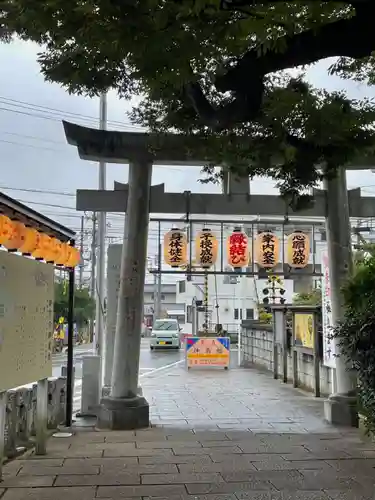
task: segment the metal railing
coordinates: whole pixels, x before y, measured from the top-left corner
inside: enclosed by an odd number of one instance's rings
[[[231,339],[231,343],[234,344],[238,343],[240,325],[235,323],[225,323],[221,324],[224,335],[230,338]],[[216,323],[210,322],[209,325],[209,330],[211,331],[215,331],[216,329]]]

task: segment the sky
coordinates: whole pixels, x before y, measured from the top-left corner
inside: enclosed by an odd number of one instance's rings
[[[75,211],[75,190],[82,188],[96,189],[98,181],[98,163],[80,160],[75,147],[66,144],[61,119],[93,127],[98,127],[99,100],[69,94],[57,84],[46,83],[39,70],[37,59],[38,47],[31,43],[16,41],[11,44],[0,44],[1,77],[0,82],[0,190],[79,232],[81,214]],[[166,191],[220,192],[220,186],[199,183],[199,168],[160,166],[153,168],[153,184],[165,183]],[[315,86],[327,88],[331,90],[341,88],[347,90],[350,97],[357,98],[375,96],[375,90],[353,82],[348,82],[327,75],[328,61],[324,61],[309,69],[308,78]],[[139,127],[130,124],[125,113],[131,106],[130,102],[120,101],[113,92],[108,97],[108,129],[142,131]],[[375,194],[375,175],[368,171],[348,172],[348,187],[363,187],[366,195]],[[114,181],[127,182],[127,165],[109,164],[107,168],[107,189],[112,189]],[[109,215],[108,239],[121,242],[122,224],[121,216]],[[255,179],[250,189],[252,193],[277,194],[272,179]],[[152,232],[150,236],[149,255],[155,254],[156,234]],[[89,232],[91,222],[85,219],[85,226]]]

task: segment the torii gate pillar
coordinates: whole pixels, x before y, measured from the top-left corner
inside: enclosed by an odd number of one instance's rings
[[[129,162],[129,194],[126,223],[128,227],[123,230],[128,237],[124,239],[122,251],[116,330],[115,336],[111,390],[110,395],[102,398],[100,411],[98,417],[98,427],[123,430],[140,428],[149,426],[149,405],[145,398],[138,395],[138,381],[141,335],[141,326],[143,315],[143,295],[146,267],[150,192],[151,188],[152,162],[148,159]]]
[[[353,263],[351,244],[351,233],[349,213],[349,206],[346,182],[346,172],[344,168],[340,168],[335,178],[323,181],[326,192],[326,222],[329,269],[332,318],[333,327],[338,326],[339,321],[343,319],[344,311],[343,297],[341,291],[342,287],[352,271]],[[334,425],[357,426],[358,420],[356,389],[356,380],[349,368],[347,361],[341,353],[339,339],[334,339],[336,359],[336,369],[332,371],[336,379],[334,385],[333,394],[325,401],[324,406],[325,419]]]

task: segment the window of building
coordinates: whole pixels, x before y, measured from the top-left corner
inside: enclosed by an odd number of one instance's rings
[[[150,295],[150,300],[154,300],[154,293],[153,293],[151,294]],[[161,300],[164,301],[165,299],[165,294],[161,294]]]
[[[186,322],[188,323],[192,323],[193,313],[193,307],[191,305],[187,305],[186,316]]]
[[[185,280],[181,280],[183,281],[179,281],[178,284],[179,293],[185,293],[186,291],[186,284]]]
[[[246,319],[249,320],[254,319],[254,310],[250,308],[247,308],[246,311]]]
[[[234,311],[234,319],[236,320],[241,319],[242,321],[242,309],[235,308]]]

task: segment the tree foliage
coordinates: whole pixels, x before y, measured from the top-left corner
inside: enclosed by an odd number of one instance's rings
[[[346,309],[344,319],[334,332],[334,336],[338,338],[340,342],[342,354],[357,373],[359,385],[359,400],[361,411],[365,416],[367,426],[371,431],[375,431],[375,338],[374,334],[375,328],[375,289],[374,285],[375,275],[375,257],[371,256],[357,264],[353,275],[343,289],[343,295]]]
[[[258,305],[258,315],[259,321],[263,324],[271,324],[272,322],[273,317],[272,313],[266,311],[263,305]]]
[[[293,298],[293,304],[299,305],[303,305],[320,306],[322,301],[322,293],[321,289],[317,288],[315,288],[310,291],[311,292],[295,294],[297,295]]]
[[[88,288],[76,288],[74,296],[74,321],[79,328],[87,325],[90,320],[94,319],[95,313],[95,302],[90,295]],[[67,288],[63,282],[59,282],[55,284],[54,313],[54,320],[56,324],[61,316],[67,320],[68,314],[68,295]]]
[[[7,34],[15,33],[23,39],[36,41],[42,48],[38,58],[42,72],[47,80],[60,83],[70,92],[97,95],[109,89],[115,89],[121,97],[140,96],[142,102],[131,114],[132,121],[158,132],[173,131],[191,136],[195,134],[206,137],[206,180],[215,180],[214,165],[228,165],[240,175],[269,175],[279,180],[282,194],[287,194],[293,206],[298,208],[303,190],[314,185],[319,178],[317,165],[326,164],[329,176],[340,165],[350,162],[358,152],[372,152],[373,136],[371,127],[374,114],[371,103],[349,100],[344,94],[321,92],[310,88],[299,78],[293,79],[282,71],[308,64],[329,56],[340,56],[348,64],[363,65],[375,48],[375,41],[372,34],[375,3],[370,0],[343,2],[295,1],[245,1],[193,0],[181,2],[154,0],[75,0],[68,3],[64,0],[3,0],[0,12],[1,27]]]

